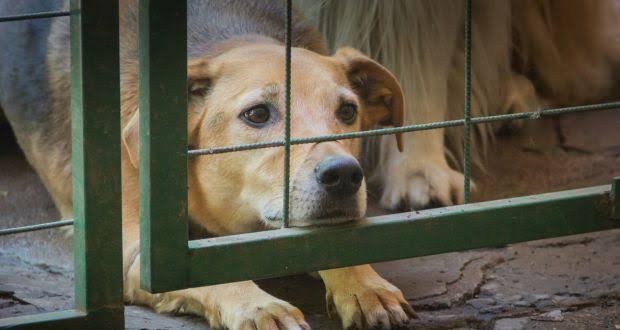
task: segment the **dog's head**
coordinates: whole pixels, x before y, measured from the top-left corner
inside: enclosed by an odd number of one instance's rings
[[[188,67],[189,91],[189,143],[194,148],[207,148],[283,140],[285,101],[285,60],[284,49],[281,45],[260,43],[234,47],[215,56],[201,57],[190,61]],[[360,131],[378,124],[401,126],[403,122],[403,98],[401,89],[395,77],[383,67],[355,50],[343,47],[332,56],[324,56],[304,49],[292,48],[291,137],[296,138]],[[282,218],[284,150],[278,147],[190,158],[188,176],[190,217],[215,234],[246,232],[268,227],[280,227]],[[361,143],[359,138],[291,146],[290,164],[290,223],[294,226],[330,224],[362,217],[366,210],[366,188],[362,170],[358,161]],[[129,152],[132,163],[137,163],[137,148],[129,146]],[[124,131],[126,140],[136,131],[129,126]]]

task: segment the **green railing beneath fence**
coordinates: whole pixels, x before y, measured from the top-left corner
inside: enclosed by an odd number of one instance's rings
[[[283,140],[187,151],[187,116],[178,116],[178,109],[187,109],[187,5],[185,1],[139,0],[140,107],[141,271],[142,287],[152,292],[158,292],[241,280],[264,278],[365,263],[443,253],[588,232],[620,227],[620,180],[616,179],[610,185],[370,218],[339,226],[316,228],[288,228],[285,216],[283,229],[200,240],[188,241],[187,190],[187,158],[263,148],[280,147],[290,150],[290,145],[418,131],[445,127],[464,126],[464,185],[468,188],[470,177],[469,162],[471,125],[508,120],[525,120],[566,113],[620,108],[620,102],[473,118],[470,114],[471,84],[471,0],[464,0],[466,11],[465,107],[463,119],[326,136],[290,138],[291,1],[287,0],[285,49],[286,57],[286,127]],[[47,18],[71,14],[73,163],[76,275],[76,305],[74,310],[11,318],[0,320],[0,327],[95,328],[123,328],[119,136],[118,2],[103,0],[72,0],[71,11],[29,14],[0,18],[0,22],[34,18]],[[70,219],[59,222],[1,230],[0,235],[72,224]],[[288,193],[288,174],[285,170],[284,194]],[[291,155],[287,150],[284,161],[287,170]],[[288,214],[289,203],[285,198],[283,214]]]

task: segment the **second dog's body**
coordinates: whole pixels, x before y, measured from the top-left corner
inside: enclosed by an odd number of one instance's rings
[[[496,114],[537,111],[544,107],[555,107],[597,102],[611,97],[620,80],[620,30],[618,23],[620,4],[617,0],[472,0],[471,62],[472,66],[472,116],[482,116]],[[331,47],[346,45],[357,47],[395,73],[402,85],[407,102],[405,124],[419,124],[463,118],[465,39],[465,0],[297,0],[297,4],[317,22]],[[461,202],[463,193],[463,177],[458,171],[462,157],[462,129],[439,129],[408,134],[404,140],[404,152],[397,152],[388,137],[382,139],[374,177],[382,189],[380,201],[383,207],[393,209],[416,209],[435,204],[449,205]],[[476,125],[472,135],[474,142],[472,160],[480,165],[485,153],[485,147],[499,127]]]

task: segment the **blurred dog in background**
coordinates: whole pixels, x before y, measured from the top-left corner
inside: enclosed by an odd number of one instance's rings
[[[546,107],[573,105],[602,101],[610,96],[616,84],[620,59],[618,15],[618,3],[614,0],[472,0],[472,116],[533,111]],[[405,125],[463,118],[464,80],[464,50],[465,0],[394,0],[388,1],[366,0],[296,0],[296,5],[319,26],[331,48],[352,45],[380,62],[397,75],[401,83],[406,100]],[[400,154],[386,136],[368,144],[380,144],[379,152],[366,155],[375,169],[369,182],[381,186],[380,204],[387,209],[417,209],[432,205],[449,205],[462,202],[463,190],[463,177],[460,170],[463,129],[438,129],[406,134],[404,140],[404,152]],[[472,151],[472,161],[481,166],[484,152],[499,125],[477,125],[472,135],[475,145]]]

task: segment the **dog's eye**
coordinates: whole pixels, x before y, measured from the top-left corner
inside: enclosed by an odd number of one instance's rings
[[[346,103],[341,106],[337,111],[336,116],[346,124],[352,124],[355,122],[357,115],[357,108],[354,104]]]
[[[267,122],[270,118],[270,111],[267,105],[258,105],[244,111],[241,115],[242,119],[252,126],[261,126]]]

